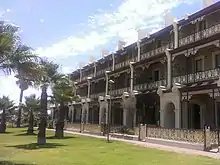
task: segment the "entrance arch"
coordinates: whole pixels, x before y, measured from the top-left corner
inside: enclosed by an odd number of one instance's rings
[[[201,120],[202,116],[201,115],[201,107],[200,105],[195,103],[191,103],[190,107],[188,111],[190,112],[188,112],[189,120],[189,128],[194,129],[201,129]]]
[[[167,103],[165,108],[164,123],[164,127],[167,128],[175,128],[175,107],[174,103],[170,102],[168,103]]]

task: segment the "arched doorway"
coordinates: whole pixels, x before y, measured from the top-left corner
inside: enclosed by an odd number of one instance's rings
[[[167,104],[165,109],[164,122],[164,127],[167,128],[175,128],[175,105],[171,102]]]
[[[191,103],[191,105],[188,111],[190,112],[188,112],[189,118],[189,128],[194,129],[200,129],[201,127],[201,109],[200,105],[195,103]]]

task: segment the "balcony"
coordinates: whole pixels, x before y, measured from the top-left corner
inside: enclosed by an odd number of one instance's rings
[[[97,71],[96,76],[102,76],[103,75],[104,76],[105,75],[105,71],[112,71],[112,67],[110,67]]]
[[[165,53],[165,52],[167,48],[172,49],[173,47],[173,42],[172,42],[168,44],[160,47],[151,51],[148,52],[141,55],[141,60],[147,59],[151,57],[155,56],[159,54]]]
[[[119,69],[124,67],[129,66],[130,62],[137,62],[138,61],[138,57],[134,57],[134,58],[127,60],[123,62],[119,63],[115,65],[115,69]]]
[[[200,82],[205,81],[211,80],[215,80],[219,79],[220,69],[220,68],[216,68],[218,69],[209,70],[202,72],[197,72],[199,73],[185,75],[183,76],[173,77],[173,84],[175,83],[179,83],[183,84]],[[139,84],[134,86],[134,90],[140,91],[147,90],[153,90],[157,89],[161,86],[166,86],[166,80],[164,79],[162,80],[149,83]],[[122,96],[124,92],[130,92],[130,87],[125,87],[127,88],[123,88],[110,91],[110,95],[115,96]],[[105,93],[103,92],[101,93],[93,94],[92,93],[91,98],[97,98],[100,96],[105,96]],[[188,80],[187,78],[188,76]]]
[[[152,83],[139,84],[134,86],[134,89],[138,91],[146,90],[150,90],[157,89],[161,86],[166,86],[166,81],[164,78],[163,80],[151,82]]]
[[[219,79],[220,69],[220,68],[216,68],[216,69],[204,71],[205,72],[200,72],[193,74],[184,75],[184,76],[173,77],[173,83],[178,83],[182,84],[193,83],[204,81],[212,80],[216,80]]]
[[[179,42],[179,47],[190,44],[191,43],[207,38],[217,34],[220,33],[220,24],[216,24],[218,25],[215,25],[199,32],[192,34],[186,37],[180,39]]]

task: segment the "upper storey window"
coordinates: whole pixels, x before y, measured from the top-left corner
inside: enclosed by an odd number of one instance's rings
[[[216,68],[220,68],[220,54],[217,54],[215,57],[215,66]]]
[[[198,72],[204,71],[203,70],[203,59],[201,58],[199,58],[195,60],[195,71]]]
[[[206,29],[207,27],[206,20],[201,20],[203,21],[198,22],[198,31],[201,31]]]

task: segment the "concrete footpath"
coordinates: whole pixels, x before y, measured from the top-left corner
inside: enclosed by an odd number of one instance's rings
[[[182,148],[176,147],[163,145],[152,143],[137,141],[133,140],[129,140],[116,138],[110,137],[110,140],[119,141],[128,143],[140,146],[142,147],[153,148],[161,150],[174,152],[186,154],[197,155],[204,156],[220,160],[220,153],[216,153],[201,151],[189,149]],[[97,138],[104,139],[107,137],[103,136],[95,135],[85,133],[81,133],[70,131],[65,131],[65,133],[68,133],[78,135],[92,137]]]

